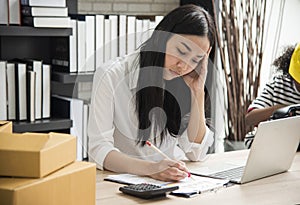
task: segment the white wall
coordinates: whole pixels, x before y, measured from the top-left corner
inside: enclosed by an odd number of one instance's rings
[[[267,83],[272,76],[274,68],[271,65],[274,59],[280,55],[284,47],[288,45],[293,44],[300,42],[300,0],[272,0],[267,2],[267,19],[265,25],[268,30],[267,36],[265,36],[265,49],[262,63],[261,78],[260,83],[261,87],[260,92],[262,87]],[[281,28],[280,25],[280,13],[282,14]]]
[[[82,14],[116,14],[137,15],[164,15],[175,8],[179,6],[181,0],[78,0],[78,12]]]

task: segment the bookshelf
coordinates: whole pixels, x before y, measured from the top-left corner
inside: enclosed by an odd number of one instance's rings
[[[10,26],[0,25],[0,36],[24,36],[28,36],[32,37],[37,36],[53,37],[62,36],[67,36],[72,35],[72,29],[70,28],[39,28],[24,26]]]
[[[8,60],[16,58],[22,58],[41,59],[44,63],[51,64],[51,49],[52,39],[60,37],[64,37],[68,38],[72,33],[72,28],[38,28],[23,26],[10,26],[0,25],[0,60]],[[68,119],[58,118],[52,118],[48,119],[43,119],[37,120],[33,122],[23,121],[17,121],[13,122],[13,132],[43,132],[56,131],[67,130],[72,127],[72,120]]]
[[[68,83],[85,82],[92,82],[94,73],[93,72],[85,73],[69,73],[57,72],[53,71],[52,74],[52,81],[55,81],[59,83],[70,84]]]
[[[3,60],[7,60],[15,58],[27,58],[42,59],[46,63],[50,64],[51,58],[51,43],[53,38],[60,37],[67,37],[72,35],[72,28],[38,28],[23,26],[0,26],[0,58]]]
[[[94,72],[78,73],[69,73],[59,72],[53,71],[51,77],[51,85],[52,89],[51,91],[53,95],[59,95],[77,98],[81,98],[83,97],[79,95],[80,92],[78,86],[82,83],[92,83],[94,74]],[[61,89],[62,86],[65,89]]]
[[[13,122],[13,131],[18,133],[27,132],[38,132],[62,130],[69,129],[71,126],[72,128],[72,120],[68,119],[52,118],[50,119],[45,119],[37,120],[34,122],[24,122],[26,121]]]

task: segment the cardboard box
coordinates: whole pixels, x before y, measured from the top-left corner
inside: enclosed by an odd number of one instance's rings
[[[68,134],[51,133],[47,134],[31,133],[16,134],[12,133],[6,133],[0,132],[0,176],[30,177],[42,177],[51,173],[76,160],[76,138]]]
[[[0,132],[12,133],[12,122],[8,121],[0,121]]]
[[[94,205],[96,201],[96,167],[94,163],[84,162],[75,162],[44,178],[36,179],[0,177],[0,204],[11,205],[31,205],[35,204],[44,205],[90,205]]]

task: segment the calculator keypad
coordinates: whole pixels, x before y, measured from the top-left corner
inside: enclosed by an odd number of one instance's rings
[[[148,199],[156,197],[161,197],[166,196],[166,193],[169,192],[176,190],[180,187],[176,186],[170,187],[162,187],[157,185],[144,183],[140,183],[142,184],[134,184],[121,187],[118,189],[124,193],[138,197],[146,199]]]
[[[156,185],[144,183],[140,184],[129,185],[124,188],[127,188],[132,190],[141,191],[153,190],[156,189],[161,188],[161,187]]]

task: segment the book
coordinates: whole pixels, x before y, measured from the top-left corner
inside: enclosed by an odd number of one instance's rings
[[[149,32],[150,26],[150,20],[148,19],[143,19],[142,22],[142,43],[146,42],[149,38],[150,36]]]
[[[54,38],[51,42],[52,45],[51,48],[52,63],[53,69],[54,71],[63,72],[71,72],[70,61],[70,53],[71,51],[69,50],[70,44],[70,42],[68,38],[62,37],[56,37],[58,38]]]
[[[9,20],[9,25],[20,25],[21,23],[21,12],[20,1],[18,0],[8,0],[9,12],[8,10],[9,17],[8,22]]]
[[[135,25],[136,17],[134,16],[129,16],[127,19],[127,54],[129,54],[135,51],[136,46],[136,42],[135,38],[137,37],[135,37],[136,33],[135,31],[136,27]]]
[[[95,29],[96,35],[96,68],[94,69],[98,69],[104,62],[104,15],[96,15],[96,25]]]
[[[27,70],[35,72],[35,77],[32,77],[32,73],[30,78],[35,78],[34,88],[35,88],[35,119],[41,119],[42,117],[42,98],[43,92],[42,94],[43,88],[42,90],[43,82],[43,77],[42,61],[38,60],[32,60],[28,59],[27,68]]]
[[[51,44],[52,44],[51,48],[52,64],[52,68],[54,71],[72,73],[77,72],[77,28],[77,21],[73,19],[72,18],[71,22],[73,33],[69,38],[63,37],[57,37],[52,39]]]
[[[88,137],[87,130],[88,124],[89,108],[89,104],[85,103],[84,102],[83,109],[83,159],[89,158],[88,157]]]
[[[71,26],[71,22],[69,17],[38,17],[26,16],[22,18],[22,25],[37,27],[43,27],[60,28],[70,28]]]
[[[126,15],[120,15],[119,18],[119,56],[124,56],[126,53]]]
[[[54,95],[53,95],[51,99],[51,103],[52,107],[51,115],[55,117],[59,117],[68,118],[72,120],[72,126],[70,130],[70,134],[77,137],[77,160],[81,161],[83,158],[83,113],[84,101],[79,99]]]
[[[7,83],[6,70],[6,61],[0,61],[0,95],[0,120],[7,120],[7,92],[6,87]]]
[[[46,0],[21,0],[21,5],[33,6],[50,7],[66,7],[66,0],[50,0],[52,1]]]
[[[86,44],[86,67],[85,71],[87,72],[91,72],[95,71],[95,16],[89,15],[87,15],[85,20],[86,24],[86,40],[85,38]]]
[[[8,0],[0,0],[0,24],[7,25],[9,24],[9,12],[8,14],[9,9],[8,4]]]
[[[51,94],[51,65],[47,64],[43,64],[42,67],[42,118],[50,118],[50,112]]]
[[[85,18],[83,19],[78,19],[77,22],[77,60],[77,71],[80,72],[85,72],[86,70],[86,32],[86,25]]]
[[[42,69],[42,61],[38,60],[28,59],[17,59],[18,62],[25,63],[26,65],[26,70],[29,71],[34,71],[35,73],[35,99],[35,119],[41,119],[42,117],[42,74],[43,76]],[[28,91],[27,93],[29,93]],[[27,97],[29,97],[28,95]],[[28,100],[27,101],[28,103]]]
[[[36,72],[32,71],[28,70],[30,71],[27,71],[27,80],[26,84],[27,88],[26,87],[27,93],[27,115],[28,121],[33,122],[35,121],[36,117],[35,111],[36,107],[36,91]]]
[[[27,79],[26,70],[26,64],[24,63],[15,62],[15,82],[16,106],[16,120],[27,120],[27,98],[26,93],[27,95],[26,83]]]
[[[24,16],[34,16],[55,17],[67,17],[68,15],[68,8],[66,7],[44,7],[26,6],[21,6],[21,15]]]
[[[111,58],[111,20],[109,19],[104,19],[104,63],[110,60]]]
[[[72,34],[73,35],[69,36],[69,67],[68,72],[77,72],[77,21],[75,19],[71,19]]]
[[[118,16],[114,15],[109,15],[110,24],[110,37],[111,35],[110,44],[110,50],[111,54],[110,55],[110,59],[115,59],[118,55]]]
[[[135,49],[137,49],[141,46],[142,42],[143,26],[143,20],[139,19],[136,19],[136,39],[135,37],[136,42],[135,45],[136,45]]]
[[[16,120],[16,85],[15,80],[16,82],[15,73],[15,64],[13,63],[8,62],[6,66],[7,82],[7,111],[8,117],[7,115],[8,120]]]

